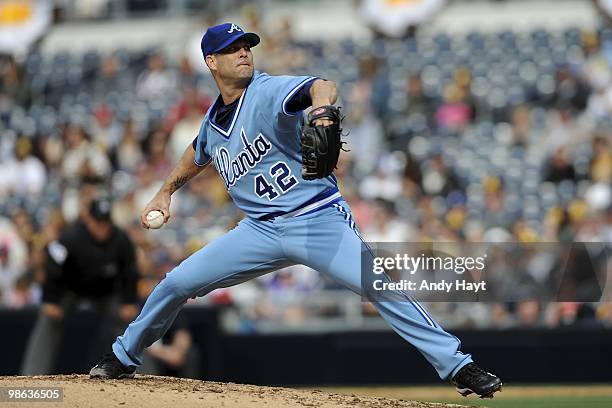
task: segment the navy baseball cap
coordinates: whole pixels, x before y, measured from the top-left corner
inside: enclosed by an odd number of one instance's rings
[[[102,199],[97,199],[92,201],[90,205],[89,212],[92,218],[98,221],[102,221],[109,222],[111,221],[111,211],[112,205],[110,200],[104,198]]]
[[[260,43],[260,37],[254,33],[245,33],[243,29],[235,24],[231,23],[224,23],[219,25],[208,28],[201,41],[201,49],[204,57],[211,54],[219,52],[240,38],[244,38],[252,48],[253,47]]]

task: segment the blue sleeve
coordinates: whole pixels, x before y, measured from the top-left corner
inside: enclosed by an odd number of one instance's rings
[[[199,132],[196,138],[192,144],[195,150],[195,164],[199,166],[204,166],[208,164],[211,160],[210,155],[206,151],[207,142],[206,127],[206,123],[207,119],[205,118],[202,122]]]
[[[295,114],[306,109],[312,105],[312,99],[310,94],[310,90],[315,80],[308,82],[301,87],[288,101],[285,105],[285,111],[291,114]]]
[[[286,115],[295,115],[310,105],[308,105],[305,107],[298,107],[297,106],[298,110],[293,110],[297,107],[293,106],[294,107],[289,106],[292,100],[303,90],[305,86],[308,86],[308,91],[317,77],[292,77],[296,79],[288,81],[290,85],[282,89],[280,96],[285,95],[282,102],[282,112]]]
[[[296,105],[295,103],[291,103],[294,99],[306,85],[311,84],[318,77],[306,76],[270,76],[266,84],[269,94],[273,99],[274,110],[281,114],[289,116],[294,116],[303,109],[300,105],[296,107],[300,110],[295,111]]]

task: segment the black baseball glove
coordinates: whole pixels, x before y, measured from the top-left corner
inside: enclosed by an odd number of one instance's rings
[[[343,118],[338,107],[327,105],[313,109],[308,115],[306,123],[303,126],[301,135],[302,169],[302,178],[305,180],[312,180],[325,177],[330,175],[336,167],[340,152],[344,143],[341,139],[342,130],[341,125]],[[318,119],[329,119],[332,123],[326,126],[320,125],[315,126],[314,123]]]

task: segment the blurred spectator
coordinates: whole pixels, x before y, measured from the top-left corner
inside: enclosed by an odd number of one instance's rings
[[[94,118],[91,131],[92,135],[92,142],[96,144],[101,149],[106,152],[115,147],[119,143],[121,136],[121,128],[119,124],[115,119],[111,108],[106,104],[100,104],[94,109],[93,114]]]
[[[123,125],[123,133],[120,140],[113,153],[116,168],[130,173],[134,173],[139,164],[143,161],[144,156],[139,139],[135,129],[135,125],[133,119],[129,118]]]
[[[432,98],[424,93],[421,75],[417,74],[410,74],[407,81],[406,90],[408,99],[407,112],[408,115],[416,113],[422,114],[429,120],[434,112],[435,102]]]
[[[101,199],[85,204],[79,220],[65,229],[58,240],[52,241],[47,246],[46,276],[43,291],[43,302],[35,326],[32,330],[21,370],[24,375],[48,374],[53,372],[54,359],[58,350],[62,334],[65,313],[79,307],[92,307],[100,312],[107,322],[99,326],[105,333],[99,337],[108,340],[121,332],[124,324],[132,320],[138,314],[136,289],[138,274],[135,261],[133,244],[125,233],[112,224],[111,217],[111,202],[105,199]]]
[[[588,138],[584,135],[589,133],[590,131],[584,123],[576,119],[571,108],[565,107],[558,110],[552,109],[548,112],[546,126],[544,130],[544,134],[540,135],[537,150],[540,150],[547,155],[551,155],[560,148],[566,148],[570,149],[583,142]],[[531,145],[532,149],[536,146]]]
[[[590,218],[589,221],[608,210],[612,201],[612,187],[610,183],[598,182],[589,186],[584,193],[584,198],[590,212],[589,214]],[[605,224],[605,220],[602,220],[604,224],[599,224],[595,223],[594,226],[601,227]],[[600,234],[596,234],[590,238],[601,238]]]
[[[378,59],[370,55],[364,55],[359,62],[359,79],[350,91],[348,118],[347,126],[351,128],[350,139],[351,149],[356,157],[361,158],[355,163],[357,174],[370,174],[377,164],[377,160],[381,155],[384,144],[384,136],[383,121],[388,110],[389,88],[387,76],[382,72],[381,63]]]
[[[555,272],[561,277],[558,292],[558,299],[561,301],[572,301],[595,302],[601,300],[606,280],[608,258],[605,247],[599,243],[575,242],[569,246],[565,258],[565,263],[558,268]]]
[[[296,46],[296,42],[293,35],[293,25],[292,20],[288,17],[284,17],[279,22],[278,26],[271,29],[260,30],[259,32],[264,38],[260,46],[254,49],[255,58],[261,66],[262,70],[273,75],[278,75],[284,72],[294,72],[298,71],[307,64],[309,55],[303,47]],[[259,13],[258,8],[247,6],[246,9],[250,15],[250,19],[254,19]]]
[[[355,99],[360,99],[367,103],[368,107],[365,113],[371,112],[378,120],[385,120],[388,111],[390,94],[390,87],[388,73],[385,69],[383,61],[373,55],[363,55],[359,61],[359,78],[354,91],[361,95]]]
[[[508,309],[507,305],[502,303],[495,303],[490,305],[491,309],[491,326],[497,328],[502,329],[506,329],[511,327],[514,325],[513,318],[511,314]]]
[[[161,180],[171,171],[173,163],[169,152],[167,148],[168,140],[168,136],[159,128],[154,128],[148,135],[143,142],[143,151],[150,171],[152,171],[155,178]],[[183,153],[185,149],[193,139],[193,136],[190,141],[185,145],[184,144]]]
[[[46,168],[48,174],[51,178],[55,176],[59,177],[61,172],[61,167],[64,151],[65,153],[65,146],[61,137],[54,135],[39,137],[39,143],[41,154],[41,158]]]
[[[372,222],[368,224],[368,227],[363,230],[363,234],[366,240],[374,242],[403,242],[410,241],[414,236],[414,232],[406,220],[399,219],[395,213],[392,203],[382,200],[377,200],[374,204],[373,217]]]
[[[95,73],[96,74],[92,79],[92,86],[91,84],[92,93],[96,98],[100,99],[110,92],[117,92],[132,91],[133,85],[133,80],[130,71],[124,67],[116,54],[110,54],[101,57]]]
[[[571,302],[559,302],[550,304],[547,309],[547,325],[550,327],[570,327],[595,328],[599,328],[602,326],[601,322],[597,320],[595,307],[587,303]]]
[[[9,290],[5,299],[5,305],[11,308],[22,308],[30,306],[39,306],[41,299],[41,285],[44,279],[42,268],[44,260],[43,248],[49,238],[53,236],[54,220],[50,212],[46,223],[40,231],[37,224],[28,212],[22,209],[17,209],[12,217],[12,222],[18,233],[20,239],[24,246],[23,250],[24,256],[27,250],[27,257],[22,265],[23,272],[14,282],[13,290]]]
[[[531,118],[531,113],[527,105],[522,104],[516,107],[512,110],[511,117],[513,136],[513,145],[518,146],[527,147],[529,143],[533,141],[532,134],[533,133]]]
[[[490,176],[483,180],[482,184],[485,196],[485,211],[483,219],[486,228],[495,227],[508,227],[511,222],[507,213],[507,208],[504,207],[504,192],[499,178]]]
[[[134,204],[137,209],[143,209],[150,200],[159,189],[163,183],[163,179],[157,176],[154,168],[148,162],[142,162],[139,166],[136,173],[138,182],[138,190],[135,191],[134,196]],[[176,205],[174,202],[172,205]]]
[[[585,61],[582,67],[582,73],[588,83],[593,90],[589,98],[587,105],[587,113],[596,119],[609,117],[612,112],[612,77],[610,63],[606,57],[601,51],[601,45],[597,34],[589,31],[582,32],[582,40],[585,57]]]
[[[138,76],[136,88],[138,96],[144,99],[151,101],[158,99],[163,101],[170,96],[176,94],[178,83],[174,72],[166,68],[164,58],[158,51],[149,56],[147,64],[147,69]]]
[[[24,209],[16,209],[11,218],[13,224],[19,237],[23,242],[23,243],[29,247],[33,246],[36,235],[36,230],[32,216],[29,212]]]
[[[111,171],[110,161],[105,152],[100,149],[96,146],[90,143],[89,138],[82,127],[73,124],[68,126],[65,131],[65,142],[67,147],[62,159],[61,167],[64,186],[62,206],[65,218],[70,221],[74,220],[78,217],[79,205],[79,190],[84,183],[94,184],[103,184],[108,178]]]
[[[183,89],[190,87],[196,87],[199,81],[203,76],[194,69],[187,55],[183,55],[180,60],[179,65],[179,76],[180,88]]]
[[[582,65],[583,74],[593,89],[600,90],[610,85],[611,76],[609,63],[605,55],[602,53],[600,40],[596,32],[590,31],[583,31],[581,34],[585,60],[583,66]]]
[[[7,294],[6,303],[8,307],[18,309],[39,305],[41,295],[39,286],[33,284],[31,277],[25,275],[18,278],[15,282],[13,290]]]
[[[596,120],[604,119],[610,116],[612,112],[612,86],[601,84],[597,84],[597,86],[592,94],[590,95],[587,106],[587,113],[593,117]]]
[[[143,364],[138,371],[144,374],[159,375],[186,378],[198,378],[200,374],[200,351],[194,343],[189,327],[189,321],[184,313],[179,313],[173,323],[161,339],[152,344],[145,351],[143,360]],[[140,284],[139,297],[144,300],[159,280],[152,278],[141,280]]]
[[[440,195],[444,196],[448,195],[451,191],[459,189],[459,182],[453,170],[447,166],[442,156],[440,155],[435,155],[429,162],[425,163],[423,173],[423,188],[426,193],[430,195]]]
[[[596,311],[594,307],[590,304],[586,303],[581,303],[578,307],[576,314],[575,325],[579,327],[596,328],[602,327],[602,323],[597,320]]]
[[[517,325],[520,328],[528,328],[541,327],[544,323],[542,319],[541,304],[537,297],[526,299],[518,302],[515,307],[516,307]]]
[[[568,67],[561,67],[556,74],[556,80],[557,82],[555,96],[556,99],[555,104],[558,109],[569,109],[575,112],[583,111],[586,107],[590,90],[586,83],[580,78],[573,75]]]
[[[0,302],[6,306],[10,306],[9,298],[15,287],[16,280],[25,273],[27,258],[27,248],[25,243],[19,235],[16,226],[8,219],[0,217]]]
[[[183,87],[183,91],[181,99],[170,109],[168,114],[165,119],[163,128],[167,133],[171,133],[172,129],[182,120],[188,118],[195,113],[192,111],[197,111],[201,118],[207,111],[211,105],[211,101],[209,97],[203,94],[192,84],[189,84]]]
[[[11,193],[20,197],[38,197],[41,193],[45,185],[46,179],[46,170],[42,162],[32,154],[32,141],[24,137],[17,139],[15,147],[15,152],[14,159],[3,165],[0,171],[0,175],[4,181],[0,185],[0,195]]]
[[[198,133],[204,115],[210,106],[210,100],[198,92],[196,88],[189,87],[184,90],[182,100],[174,106],[165,122],[165,128],[171,130],[169,141],[169,146],[172,157],[172,162],[176,163]]]
[[[566,149],[563,147],[559,147],[554,153],[548,165],[544,179],[554,183],[558,183],[564,180],[576,180],[576,173],[573,165],[569,162]]]
[[[366,177],[359,185],[359,192],[362,197],[369,199],[381,198],[389,201],[393,201],[400,195],[402,186],[402,180],[400,176],[389,170],[383,168],[383,164],[379,164],[376,172]],[[381,163],[385,160],[384,158],[380,160]]]
[[[596,182],[608,183],[608,184],[612,182],[612,151],[609,138],[598,136],[593,139],[592,144],[593,153],[590,166],[590,175],[592,180]]]
[[[154,343],[146,349],[142,367],[138,371],[145,374],[159,375],[186,378],[198,378],[200,374],[199,362],[201,359],[199,351],[194,344],[188,325],[188,321],[183,314],[179,314],[171,326],[161,339]]]
[[[29,89],[27,84],[23,79],[23,75],[22,70],[12,58],[8,57],[2,61],[0,59],[0,103],[2,103],[2,99],[6,98],[11,102],[16,105],[25,107],[29,107]]]
[[[23,272],[23,268],[17,262],[13,256],[11,256],[11,252],[8,243],[0,242],[0,293],[2,304],[8,306],[10,302],[9,298],[15,289],[15,284],[17,280]]]
[[[465,101],[466,95],[465,91],[458,86],[453,84],[448,86],[444,92],[444,102],[438,109],[435,114],[436,124],[440,127],[458,131],[463,130],[467,124],[471,121],[473,113],[472,109]]]

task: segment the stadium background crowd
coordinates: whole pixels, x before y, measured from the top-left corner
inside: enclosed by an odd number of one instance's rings
[[[603,23],[600,28],[547,31],[423,35],[410,29],[400,38],[389,38],[378,32],[367,43],[348,38],[337,40],[302,40],[295,38],[289,17],[274,29],[262,25],[257,6],[242,7],[243,26],[262,35],[262,44],[253,50],[257,69],[274,74],[310,74],[338,82],[351,152],[342,155],[338,175],[341,191],[351,206],[365,240],[381,242],[425,241],[551,243],[602,242],[590,256],[597,276],[605,281],[612,231],[611,183],[612,171],[612,29]],[[78,217],[79,202],[104,190],[112,195],[114,222],[127,230],[136,245],[142,295],[181,260],[234,225],[242,216],[227,196],[223,183],[211,167],[173,197],[173,218],[161,231],[142,230],[138,215],[197,131],[202,117],[215,97],[212,79],[187,56],[171,61],[159,50],[100,52],[94,49],[78,56],[65,51],[46,57],[35,47],[19,60],[5,55],[0,62],[0,303],[7,308],[37,307],[42,299],[40,293],[46,244],[55,239],[62,226]],[[296,266],[230,289],[219,290],[190,304],[227,306],[226,328],[243,332],[376,327],[372,308],[307,268]],[[584,302],[543,303],[528,289],[512,302],[480,303],[434,303],[427,307],[447,327],[556,327],[562,325],[612,326],[612,303],[593,301],[593,295]],[[554,271],[547,259],[528,258],[511,263],[512,272],[542,283]],[[505,283],[519,290],[515,279]]]

